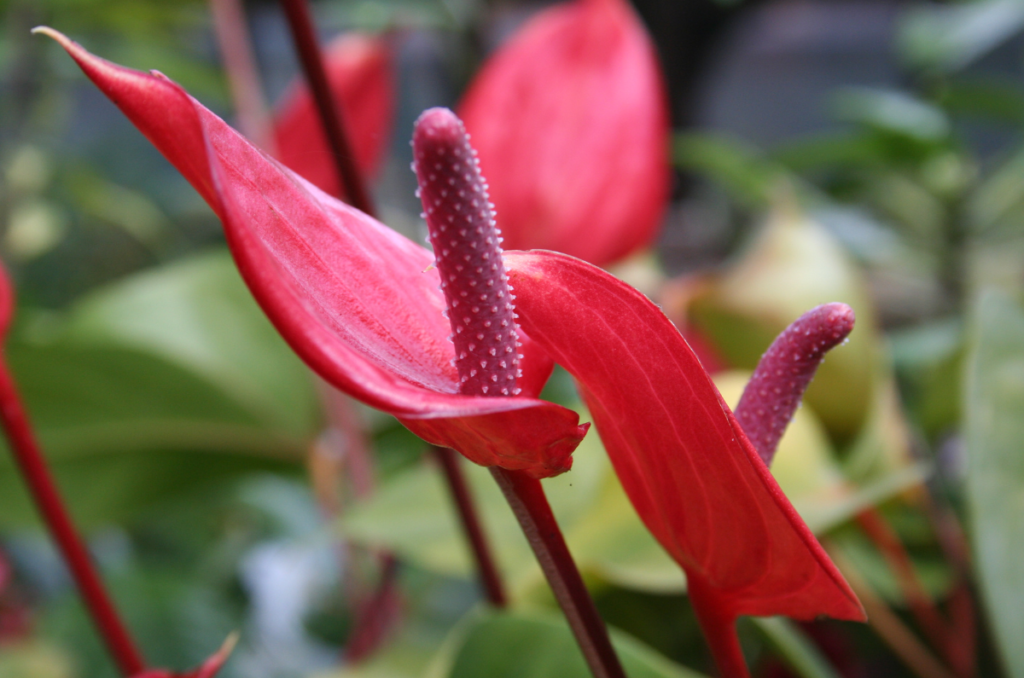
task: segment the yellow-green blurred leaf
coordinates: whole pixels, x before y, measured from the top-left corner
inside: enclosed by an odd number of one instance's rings
[[[1021,449],[1024,438],[1024,307],[1019,299],[1000,292],[991,291],[983,295],[974,314],[964,396],[965,440],[968,455],[967,498],[968,514],[980,586],[993,635],[1008,676],[1024,677],[1024,615],[1024,562],[1020,548],[1024,540],[1024,456]]]

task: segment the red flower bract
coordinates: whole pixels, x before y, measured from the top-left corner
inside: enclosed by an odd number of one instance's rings
[[[686,572],[691,590],[701,589],[701,600],[694,599],[694,607],[713,607],[715,614],[729,621],[740,615],[784,615],[807,620],[822,614],[841,619],[862,620],[863,612],[855,595],[784,495],[678,330],[646,297],[609,274],[577,260],[553,253],[507,252],[506,257],[521,327],[557,361],[576,377],[619,478],[646,526]]]
[[[360,34],[346,34],[336,39],[326,48],[324,56],[328,82],[344,113],[344,120],[358,167],[364,176],[373,176],[388,148],[394,107],[394,78],[389,47],[384,39]],[[277,157],[284,164],[330,195],[341,196],[337,173],[314,101],[305,83],[297,81],[291,85],[278,107],[274,117],[274,135]]]
[[[508,249],[542,248],[564,252],[602,266],[651,243],[663,217],[670,182],[668,109],[654,47],[635,13],[624,0],[576,0],[541,12],[487,62],[463,99],[459,113],[472,137]]]
[[[366,403],[397,416],[412,431],[429,442],[457,450],[479,464],[524,470],[538,478],[569,470],[572,452],[587,431],[573,411],[535,398],[550,372],[552,362],[525,340],[521,397],[503,398],[459,396],[456,370],[450,363],[454,355],[432,255],[375,220],[329,196],[266,156],[166,77],[126,69],[94,56],[52,29],[38,29],[57,39],[86,73],[203,196],[223,222],[228,243],[242,275],[261,307],[299,356],[326,381]]]
[[[166,78],[130,71],[94,57],[66,38],[50,30],[87,73],[190,180],[220,216],[239,269],[264,310],[299,355],[325,379],[367,403],[393,413],[427,441],[456,449],[478,463],[525,470],[538,478],[568,469],[571,452],[587,430],[569,410],[529,397],[476,397],[459,395],[452,350],[431,255],[374,220],[332,199],[261,153]],[[516,385],[534,397],[551,369],[549,354],[577,378],[624,488],[648,528],[687,573],[694,608],[714,645],[739,655],[732,623],[738,615],[786,615],[806,620],[823,614],[842,619],[863,619],[857,599],[773,479],[679,332],[649,299],[604,271],[572,257],[548,252],[506,252],[504,261],[516,293],[520,327],[533,339],[523,341],[523,376]],[[739,656],[733,676],[747,673]]]

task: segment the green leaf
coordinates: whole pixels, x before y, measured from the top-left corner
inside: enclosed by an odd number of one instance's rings
[[[761,156],[757,151],[731,139],[700,133],[679,134],[675,139],[673,156],[676,164],[684,169],[701,174],[721,184],[735,199],[748,208],[755,209],[763,208],[769,200],[773,191],[786,175],[778,166]]]
[[[787,142],[773,152],[774,159],[792,171],[801,173],[841,168],[850,169],[879,166],[889,158],[886,149],[876,136],[859,130],[853,133],[847,131],[812,134]]]
[[[215,651],[225,639],[242,621],[238,606],[232,605],[223,591],[175,571],[131,566],[126,570],[107,574],[106,582],[126,623],[151,666],[172,668],[179,672],[197,666]],[[110,678],[118,676],[109,654],[92,628],[93,624],[76,592],[69,588],[66,594],[54,600],[44,609],[40,625],[42,634],[66,647],[75,658],[76,675]],[[229,662],[228,668],[218,673],[224,678],[234,674]]]
[[[1024,606],[1024,562],[1019,548],[1024,540],[1024,455],[1021,448],[1024,437],[1024,309],[1019,298],[991,290],[982,296],[973,320],[972,343],[967,366],[964,406],[965,418],[965,440],[968,456],[966,498],[979,582],[996,644],[1003,659],[1008,676],[1024,677],[1024,617],[1019,613]]]
[[[400,639],[389,644],[366,661],[355,665],[342,667],[322,676],[326,678],[421,678],[433,655],[434,646],[429,648],[411,644]]]
[[[930,472],[930,465],[922,463],[894,470],[887,469],[881,476],[858,486],[845,477],[819,419],[811,407],[798,409],[780,441],[771,469],[773,476],[809,527],[817,534],[826,533],[849,520],[860,511],[886,500],[924,481]],[[749,378],[748,372],[727,371],[715,374],[715,383],[727,403],[733,406],[738,402]]]
[[[862,88],[845,88],[835,95],[833,105],[836,116],[841,120],[858,123],[875,129],[921,142],[933,143],[945,140],[952,130],[949,121],[941,110],[906,93],[893,90]]]
[[[33,639],[19,642],[6,642],[0,655],[0,678],[71,678],[75,676],[70,659],[62,649],[47,642]]]
[[[839,678],[839,674],[835,671],[811,640],[803,632],[798,626],[785,617],[759,618],[754,617],[750,620],[759,628],[778,653],[795,673],[802,678]]]
[[[1018,148],[996,168],[980,185],[970,198],[967,208],[972,228],[979,234],[995,237],[1010,235],[1016,237],[1024,228],[1024,150]]]
[[[272,327],[250,295],[226,250],[215,250],[128,278],[91,294],[75,305],[67,322],[66,338],[80,343],[124,346],[148,352],[184,367],[218,387],[257,418],[288,435],[311,438],[317,429],[319,408],[309,372]]]
[[[1004,123],[1018,126],[1024,124],[1024,92],[1015,80],[1008,78],[995,78],[988,76],[981,78],[944,83],[942,89],[938,94],[938,101],[943,108],[955,116],[968,116],[984,123]]]
[[[148,354],[126,349],[62,345],[39,347],[14,344],[9,347],[8,358],[41,443],[78,523],[87,527],[128,518],[172,494],[227,477],[256,470],[291,469],[304,450],[304,441],[273,430],[210,384],[175,365]],[[36,512],[29,502],[7,451],[0,455],[0,525],[9,526],[35,522]]]
[[[492,613],[481,615],[480,620],[465,632],[465,639],[456,652],[449,672],[445,674],[449,678],[587,678],[592,676],[566,623],[559,617],[553,615]],[[633,638],[611,629],[612,640],[629,678],[697,678],[701,675],[671,662]]]
[[[1018,0],[977,0],[944,5],[930,5],[913,8],[906,14],[899,36],[899,48],[905,59],[915,66],[946,71],[960,70],[1001,44],[1024,27],[1024,4]]]
[[[900,381],[901,391],[908,408],[926,434],[933,438],[946,433],[960,421],[960,406],[964,351],[963,342],[963,323],[956,319],[938,321],[908,330],[890,333],[889,337],[895,366]]]

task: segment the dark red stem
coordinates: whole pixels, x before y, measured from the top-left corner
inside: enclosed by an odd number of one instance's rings
[[[316,36],[307,0],[281,0],[291,31],[301,64],[318,110],[328,143],[338,171],[340,182],[351,205],[374,217],[375,211],[355,162],[355,157],[348,140],[340,108],[331,91],[328,81],[321,51]]]
[[[353,632],[346,644],[344,655],[346,661],[356,664],[370,656],[386,637],[398,613],[400,601],[397,588],[398,568],[398,561],[393,555],[386,553],[381,556],[381,569],[380,580],[373,594],[360,606]]]
[[[697,577],[687,573],[687,593],[706,639],[711,650],[721,678],[749,678],[750,674],[744,658],[735,627],[737,616],[721,601],[712,588]]]
[[[611,643],[607,630],[573,560],[549,505],[540,482],[523,472],[491,467],[491,471],[515,514],[550,586],[565,615],[593,675],[597,678],[625,678],[625,673]]]
[[[490,604],[498,609],[507,607],[507,598],[497,566],[482,526],[459,460],[460,455],[451,449],[435,446],[431,447],[445,477],[461,523],[470,546],[485,595]]]
[[[856,515],[856,521],[860,527],[880,551],[896,578],[912,613],[934,648],[938,650],[948,661],[952,652],[955,658],[957,640],[950,635],[947,623],[929,595],[917,575],[910,557],[901,539],[881,513],[876,508],[869,508]]]
[[[36,504],[76,583],[96,626],[121,672],[126,678],[144,672],[145,665],[141,655],[121,620],[94,567],[89,555],[64,506],[55,483],[39,448],[12,378],[4,360],[0,359],[0,418],[14,456]]]

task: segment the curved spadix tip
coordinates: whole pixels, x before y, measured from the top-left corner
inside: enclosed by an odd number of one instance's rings
[[[839,302],[831,302],[812,310],[807,315],[815,314],[819,317],[821,324],[831,330],[834,336],[840,341],[850,334],[854,327],[856,318],[853,309],[846,304]]]
[[[450,109],[442,107],[429,108],[421,114],[414,124],[414,143],[421,138],[428,138],[437,140],[460,137],[465,134],[463,123]]]

